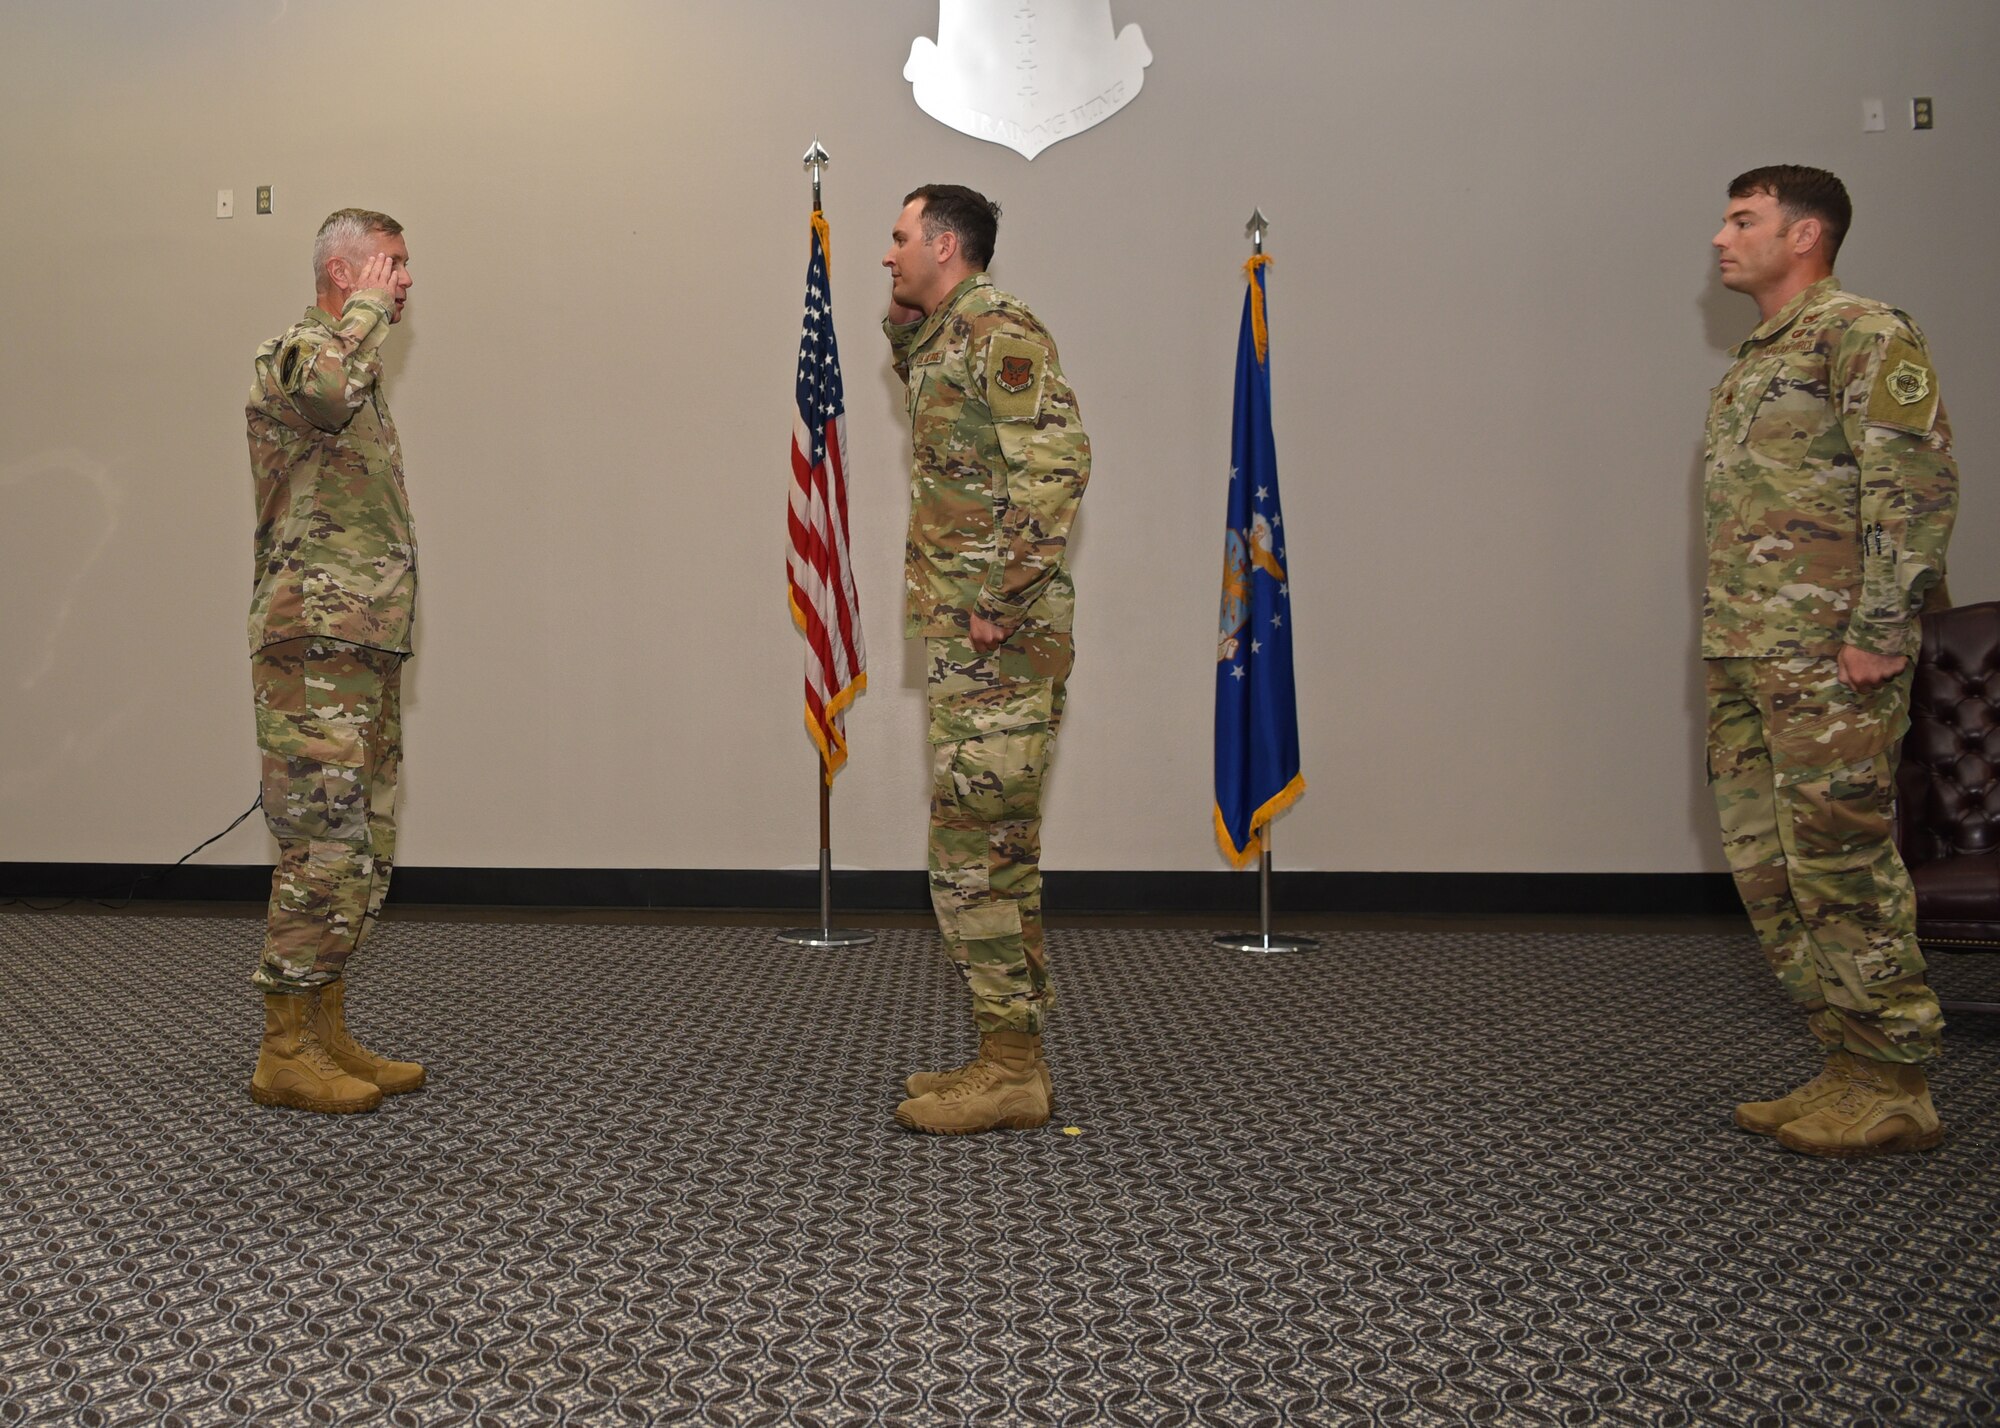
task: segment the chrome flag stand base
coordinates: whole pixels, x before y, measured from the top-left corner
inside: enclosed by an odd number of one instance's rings
[[[818,949],[833,949],[861,946],[873,943],[877,939],[871,931],[824,928],[785,929],[777,933],[777,939],[789,945]]]
[[[1223,933],[1213,936],[1213,945],[1228,950],[1244,952],[1281,953],[1310,950],[1320,946],[1320,940],[1311,936],[1274,934],[1271,929],[1271,904],[1270,885],[1271,869],[1270,830],[1268,824],[1263,831],[1263,846],[1260,858],[1260,934]]]
[[[1318,939],[1306,936],[1272,935],[1261,937],[1249,934],[1233,933],[1229,934],[1216,934],[1213,940],[1215,946],[1231,951],[1269,953],[1287,953],[1315,949],[1321,945]]]

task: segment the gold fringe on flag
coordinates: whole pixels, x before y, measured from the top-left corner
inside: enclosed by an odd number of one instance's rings
[[[848,760],[848,747],[843,731],[835,726],[834,720],[847,710],[868,687],[867,673],[862,670],[848,686],[831,697],[825,705],[825,732],[814,718],[809,704],[803,706],[803,720],[808,735],[821,754],[824,782],[831,787],[835,775]],[[788,591],[787,601],[793,620],[802,635],[808,627],[804,613]]]
[[[1258,360],[1261,365],[1267,362],[1268,334],[1265,311],[1265,297],[1262,284],[1257,279],[1257,270],[1273,262],[1269,254],[1257,254],[1248,259],[1244,266],[1245,273],[1252,286],[1251,305],[1253,336]]]
[[[1280,815],[1289,809],[1304,793],[1306,786],[1302,775],[1295,775],[1289,783],[1255,812],[1251,820],[1251,831],[1246,845],[1238,850],[1229,832],[1220,806],[1213,806],[1216,837],[1219,845],[1234,867],[1241,869],[1260,856],[1263,849],[1264,829]]]

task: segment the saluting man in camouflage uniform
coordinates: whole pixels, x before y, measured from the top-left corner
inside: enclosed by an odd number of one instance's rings
[[[1822,1073],[1782,1099],[1738,1105],[1736,1123],[1808,1154],[1851,1156],[1926,1149],[1943,1137],[1922,1066],[1939,1053],[1942,1020],[1915,937],[1915,891],[1892,842],[1894,758],[1905,730],[1920,610],[1943,599],[1944,556],[1956,508],[1957,477],[1937,381],[1921,335],[1907,314],[1841,290],[1831,269],[1852,212],[1837,177],[1817,169],[1777,165],[1747,172],[1731,183],[1724,224],[1714,238],[1723,285],[1756,299],[1762,320],[1713,394],[1706,437],[1705,518],[1708,552],[1702,647],[1707,672],[1709,773],[1732,873],[1768,960],[1829,1052]]]
[[[374,925],[388,887],[395,844],[394,808],[400,764],[400,674],[409,652],[416,591],[416,550],[396,431],[380,388],[382,343],[403,312],[412,280],[401,225],[381,213],[349,208],[328,216],[312,252],[317,301],[289,331],[259,348],[246,414],[257,509],[255,586],[249,621],[257,737],[262,756],[262,809],[279,847],[261,961],[252,980],[265,992],[265,1030],[250,1092],[260,1103],[339,1113],[373,1110],[387,1095],[419,1089],[424,1067],[383,1058],[360,1046],[345,1029],[343,968]]]
[[[967,982],[981,1045],[976,1059],[950,1072],[913,1074],[895,1116],[906,1127],[939,1134],[1040,1126],[1050,1115],[1050,1081],[1040,1042],[1054,996],[1041,925],[1039,842],[1042,792],[1071,669],[1074,588],[1065,560],[1068,534],[1088,478],[1090,454],[1074,394],[1064,378],[1053,339],[1023,304],[997,289],[987,276],[1000,210],[977,192],[956,185],[928,185],[908,195],[883,262],[892,274],[892,306],[884,325],[899,377],[906,379],[914,445],[907,564],[906,634],[924,638],[933,769],[929,849],[930,888],[945,948]]]

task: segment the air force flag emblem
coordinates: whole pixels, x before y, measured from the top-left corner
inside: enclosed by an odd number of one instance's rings
[[[938,121],[965,134],[1014,149],[1030,160],[1051,144],[1104,121],[1137,96],[1152,55],[1136,23],[1114,34],[1109,0],[941,0],[937,40],[916,38],[903,72],[918,106]]]

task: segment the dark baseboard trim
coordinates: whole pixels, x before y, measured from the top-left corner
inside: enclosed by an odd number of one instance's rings
[[[1280,911],[1301,914],[1453,914],[1714,915],[1741,911],[1731,880],[1726,873],[1391,873],[1275,872],[1272,899]],[[813,871],[669,869],[513,869],[408,867],[396,870],[391,903],[501,907],[579,907],[714,910],[739,909],[810,910],[818,907],[818,879]],[[0,862],[0,899],[264,902],[271,870],[257,865],[168,865]],[[1052,871],[1045,873],[1045,903],[1057,914],[1175,913],[1256,916],[1257,880],[1252,872]],[[924,873],[913,871],[841,871],[834,873],[834,903],[843,913],[925,911],[930,906]]]

